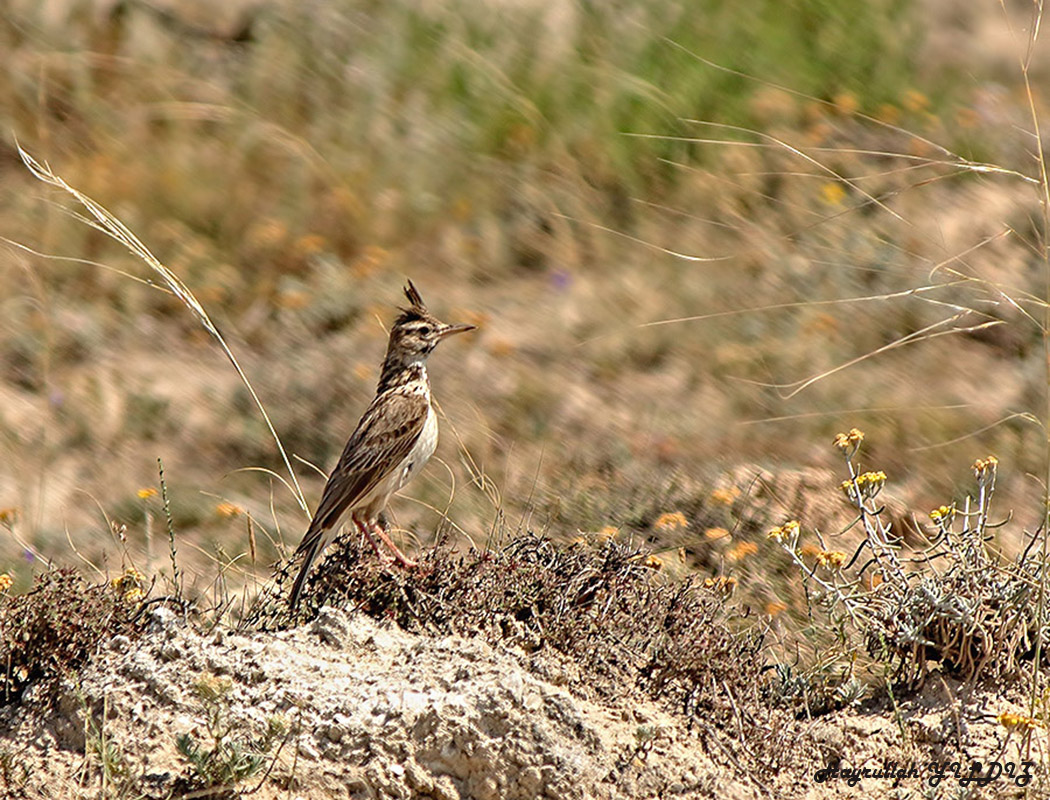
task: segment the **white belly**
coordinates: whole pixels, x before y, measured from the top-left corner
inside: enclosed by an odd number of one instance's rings
[[[432,406],[428,406],[428,414],[422,430],[405,463],[395,490],[399,489],[419,473],[436,449],[438,438],[438,427],[437,416]]]
[[[431,406],[422,430],[407,458],[403,461],[400,469],[394,470],[369,491],[354,507],[355,514],[367,520],[375,520],[380,512],[385,507],[390,496],[397,491],[422,470],[427,461],[436,449],[438,430],[436,415]]]

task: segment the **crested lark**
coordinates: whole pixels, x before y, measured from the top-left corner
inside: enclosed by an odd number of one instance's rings
[[[438,433],[436,415],[431,404],[431,390],[425,364],[428,357],[440,341],[450,336],[475,329],[475,325],[442,323],[430,314],[413,284],[409,281],[404,290],[411,305],[402,312],[391,329],[388,347],[375,397],[357,425],[324,488],[320,504],[296,552],[302,559],[302,565],[292,588],[290,606],[297,609],[310,570],[318,555],[335,539],[339,521],[348,511],[355,526],[366,535],[381,560],[387,561],[376,537],[388,547],[396,561],[404,567],[416,566],[393,543],[378,523],[378,517],[392,495],[420,471],[436,448]]]

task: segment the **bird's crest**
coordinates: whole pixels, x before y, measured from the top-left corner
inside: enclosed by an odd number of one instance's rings
[[[412,282],[408,279],[407,284],[404,288],[404,292],[411,304],[411,310],[421,313],[427,313],[427,308],[418,291]]]
[[[411,304],[408,308],[400,308],[401,313],[394,325],[400,325],[415,320],[423,319],[429,316],[426,306],[414,284],[409,279],[403,291]]]

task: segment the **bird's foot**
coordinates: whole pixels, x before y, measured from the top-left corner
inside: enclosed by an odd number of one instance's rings
[[[368,525],[361,522],[355,519],[354,521],[358,528],[364,533],[381,564],[385,566],[389,565],[394,559],[383,551]]]
[[[393,542],[382,528],[377,523],[373,526],[375,532],[391,552],[393,555],[393,559],[400,566],[405,569],[410,569],[418,566],[418,562],[405,556]]]

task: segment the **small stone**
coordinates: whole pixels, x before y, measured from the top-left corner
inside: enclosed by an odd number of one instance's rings
[[[332,742],[337,743],[341,741],[347,731],[341,725],[334,723],[327,726],[324,732],[325,736]]]
[[[349,636],[350,630],[349,621],[345,613],[328,606],[321,608],[311,627],[311,631],[326,643],[338,649],[343,649]]]
[[[457,789],[451,777],[447,775],[441,775],[435,779],[430,794],[436,800],[461,800],[461,794]]]
[[[317,760],[319,756],[317,749],[313,745],[307,738],[300,737],[298,749],[300,755],[310,760]]]
[[[489,775],[477,781],[473,781],[471,795],[477,800],[498,800],[500,797],[499,784],[494,776]]]
[[[415,761],[408,761],[404,766],[406,782],[410,788],[419,793],[425,795],[434,795],[435,782],[428,773],[423,770]]]
[[[174,611],[167,607],[162,605],[156,605],[149,613],[149,627],[151,631],[168,630],[174,627],[177,622],[177,616]]]

